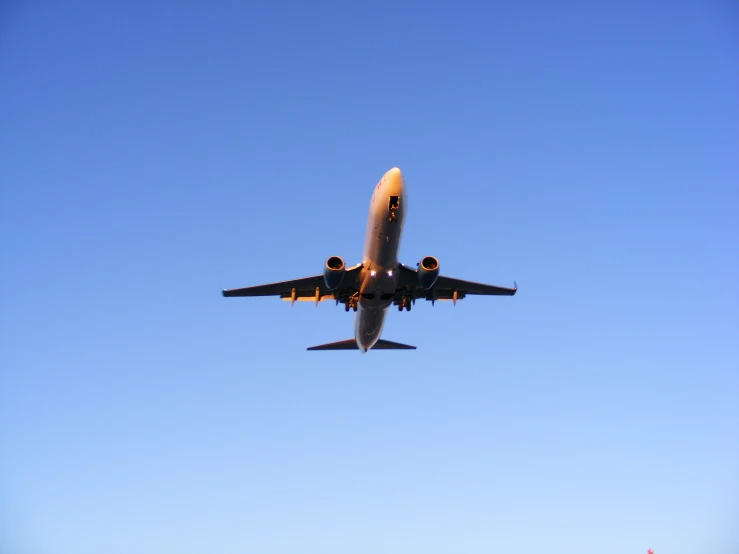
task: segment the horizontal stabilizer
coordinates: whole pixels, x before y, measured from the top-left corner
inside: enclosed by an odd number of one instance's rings
[[[358,350],[359,348],[354,338],[341,341],[307,348],[307,350]],[[390,341],[379,339],[375,345],[370,350],[403,350],[416,349],[416,346],[407,345]]]

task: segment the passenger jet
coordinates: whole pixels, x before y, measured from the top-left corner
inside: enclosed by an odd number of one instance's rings
[[[312,347],[307,350],[359,350],[364,353],[371,349],[399,350],[417,347],[384,340],[380,338],[387,309],[392,305],[409,312],[417,299],[425,299],[433,303],[438,300],[451,300],[455,303],[469,295],[513,296],[518,288],[508,288],[471,282],[439,275],[439,261],[433,256],[423,257],[416,269],[398,263],[397,255],[407,207],[404,181],[401,171],[396,167],[385,173],[375,187],[370,202],[362,260],[360,264],[347,269],[341,256],[332,256],[327,259],[322,274],[288,281],[221,291],[225,297],[277,296],[287,301],[315,301],[335,300],[336,304],[343,303],[346,312],[355,311],[355,338]]]

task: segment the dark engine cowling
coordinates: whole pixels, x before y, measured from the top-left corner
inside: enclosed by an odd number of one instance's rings
[[[419,264],[417,273],[419,286],[425,290],[432,288],[439,274],[439,262],[434,256],[427,256],[423,258]]]
[[[337,256],[330,256],[325,263],[323,274],[326,285],[329,290],[335,290],[340,284],[343,279],[345,272],[345,264],[342,258]]]

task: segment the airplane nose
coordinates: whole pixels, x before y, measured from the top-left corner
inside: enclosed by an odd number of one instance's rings
[[[393,167],[393,168],[386,172],[386,176],[387,180],[390,184],[399,188],[402,188],[403,184],[403,178],[401,170],[397,167]]]

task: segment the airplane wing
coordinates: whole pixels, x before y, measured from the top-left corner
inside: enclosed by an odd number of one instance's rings
[[[224,297],[278,296],[284,300],[293,301],[319,301],[333,299],[341,300],[345,297],[355,292],[359,287],[358,278],[361,264],[347,269],[339,287],[335,290],[327,289],[323,274],[303,278],[236,289],[226,289],[222,291]]]
[[[400,264],[401,273],[399,277],[398,290],[396,297],[396,304],[404,295],[413,299],[424,299],[432,301],[439,300],[459,300],[468,295],[482,295],[511,296],[515,295],[517,288],[514,282],[514,288],[509,288],[479,283],[452,278],[439,275],[433,287],[427,290],[421,289],[418,284],[417,271],[410,267]]]

